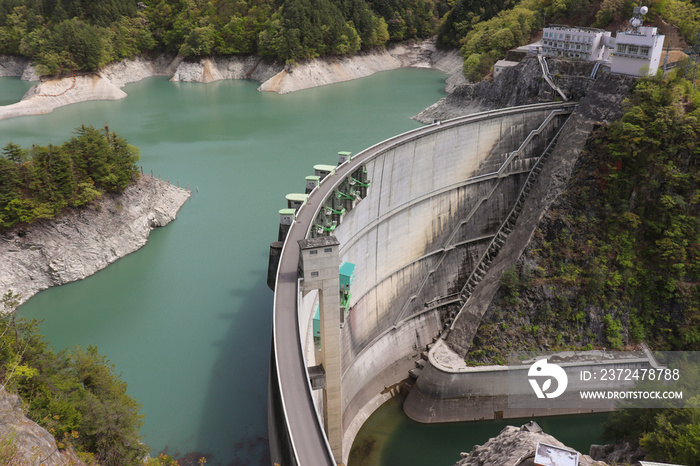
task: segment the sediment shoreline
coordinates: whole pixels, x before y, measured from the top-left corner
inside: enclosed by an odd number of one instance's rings
[[[178,211],[190,196],[190,192],[150,176],[143,176],[119,195],[106,195],[90,206],[72,210],[54,219],[40,221],[23,228],[16,228],[0,233],[0,255],[3,259],[0,263],[0,296],[9,291],[20,294],[22,303],[41,290],[85,278],[145,245],[152,229],[166,225],[176,218]]]
[[[301,90],[369,76],[377,72],[409,67],[438,69],[450,75],[461,71],[462,60],[456,51],[446,52],[437,51],[432,40],[417,43],[396,45],[389,48],[376,50],[351,57],[327,58],[310,60],[293,67],[288,66],[256,56],[205,57],[194,61],[187,61],[178,56],[165,54],[152,57],[141,56],[107,65],[97,73],[56,79],[41,80],[35,73],[33,64],[27,58],[12,56],[0,56],[0,76],[13,76],[29,81],[39,81],[25,95],[20,102],[0,107],[0,120],[16,117],[49,113],[56,108],[75,103],[94,100],[118,100],[128,96],[121,88],[127,84],[155,76],[169,77],[172,82],[189,82],[208,83],[226,79],[251,79],[261,83],[258,90],[284,94]]]

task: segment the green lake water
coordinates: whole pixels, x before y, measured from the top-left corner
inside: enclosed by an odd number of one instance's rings
[[[0,106],[9,105],[18,102],[34,83],[23,81],[17,78],[0,77]]]
[[[403,413],[402,406],[403,398],[399,396],[388,401],[373,413],[362,427],[353,444],[348,463],[349,466],[434,466],[438,465],[449,466],[460,460],[460,452],[470,452],[473,446],[485,444],[491,437],[496,437],[507,425],[520,426],[533,419],[542,427],[543,431],[553,436],[566,445],[587,455],[592,443],[602,443],[603,423],[607,420],[609,415],[605,413],[588,414],[572,416],[560,416],[453,423],[421,424],[411,420]]]
[[[74,128],[84,123],[100,127],[105,124],[140,148],[143,170],[200,190],[183,207],[174,223],[153,232],[147,246],[86,279],[39,293],[20,308],[23,316],[44,319],[41,330],[56,349],[77,345],[97,345],[129,385],[128,392],[142,404],[146,419],[141,433],[154,454],[164,450],[176,456],[192,452],[210,456],[207,464],[267,465],[267,382],[271,327],[272,293],[265,284],[269,244],[277,238],[278,210],[285,207],[284,194],[303,191],[305,178],[317,163],[336,164],[338,150],[358,151],[389,137],[420,125],[409,118],[444,95],[444,74],[430,70],[397,70],[358,80],[284,95],[256,92],[257,82],[225,81],[209,84],[171,83],[163,78],[150,78],[123,88],[130,96],[120,101],[87,102],[60,108],[50,114],[0,121],[0,147],[11,141],[22,145],[60,143],[70,137]],[[31,84],[3,77],[0,81],[0,102],[11,103],[19,99]]]

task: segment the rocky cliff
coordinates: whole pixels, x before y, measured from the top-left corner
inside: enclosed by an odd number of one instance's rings
[[[0,458],[6,465],[17,466],[33,466],[37,465],[50,466],[86,466],[75,455],[72,450],[59,450],[55,440],[51,434],[25,416],[21,407],[21,401],[18,396],[6,392],[4,388],[0,388]]]
[[[386,50],[380,50],[351,57],[322,60],[313,60],[291,68],[286,68],[272,77],[263,82],[259,89],[263,91],[271,91],[283,94],[300,90],[354,79],[368,76],[377,72],[409,67],[422,68],[435,68],[447,73],[453,73],[457,70],[461,70],[462,60],[456,52],[444,53],[436,50],[432,41],[425,41],[419,43],[394,46]]]
[[[462,458],[454,466],[480,466],[503,465],[521,466],[532,465],[538,442],[544,443],[558,447],[569,448],[552,436],[543,432],[539,428],[531,429],[526,425],[520,428],[512,426],[505,427],[498,436],[491,439],[482,446],[476,445],[469,454],[463,453]],[[581,455],[578,464],[582,466],[607,466],[605,462],[596,461],[586,455]]]
[[[491,81],[485,80],[478,83],[466,83],[460,73],[455,74],[448,79],[448,90],[450,94],[415,117],[420,122],[431,123],[435,120],[442,120],[486,110],[548,101],[561,100],[559,96],[544,79],[538,60],[535,56],[527,56],[516,66],[506,69]],[[577,101],[588,92],[594,82],[590,77],[595,63],[581,61],[548,59],[547,62],[555,84],[572,100]]]
[[[82,279],[105,267],[120,258],[143,247],[152,229],[165,225],[174,220],[179,209],[190,196],[190,192],[149,176],[142,176],[138,181],[129,187],[120,195],[106,195],[97,203],[88,207],[74,210],[56,219],[37,222],[26,229],[14,229],[0,234],[0,293],[10,290],[21,295],[23,301],[42,289]]]

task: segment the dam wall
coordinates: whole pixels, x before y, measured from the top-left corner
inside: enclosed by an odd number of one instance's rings
[[[388,398],[392,396],[429,343],[439,335],[444,326],[450,304],[460,304],[459,292],[478,260],[512,208],[528,174],[576,104],[552,103],[492,111],[434,124],[384,141],[352,157],[323,179],[296,214],[282,249],[276,280],[270,399],[270,431],[272,460],[285,464],[318,464],[318,458],[329,456],[319,414],[320,390],[312,390],[307,369],[319,364],[313,351],[312,317],[316,307],[316,299],[299,299],[303,287],[299,285],[299,240],[331,234],[338,239],[341,260],[355,264],[355,274],[349,306],[340,323],[342,430],[342,456],[334,455],[336,463],[346,462],[355,435],[368,416]],[[311,457],[311,444],[318,444],[314,463],[305,462],[301,456]],[[352,186],[363,186],[351,200]]]
[[[342,364],[344,450],[347,456],[358,426],[386,397],[386,388],[406,379],[421,351],[439,335],[446,316],[446,310],[431,304],[448,301],[458,293],[475,264],[511,209],[530,169],[569,114],[551,116],[538,135],[528,141],[517,156],[508,158],[551,114],[552,110],[535,110],[441,130],[388,150],[364,163],[371,184],[366,197],[346,215],[334,233],[340,242],[341,259],[356,265],[349,312],[345,319],[341,340]]]

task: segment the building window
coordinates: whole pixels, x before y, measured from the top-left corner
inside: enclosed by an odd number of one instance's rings
[[[628,45],[627,50],[628,53],[633,54],[637,54],[639,51],[639,47],[636,45]]]
[[[317,277],[319,277],[319,273],[318,271],[314,271],[310,273],[312,278]]]
[[[334,250],[331,248],[325,248],[324,251],[324,253],[330,253]]]
[[[312,250],[308,252],[310,253],[308,254],[312,255],[316,255],[318,254],[318,250]]]

